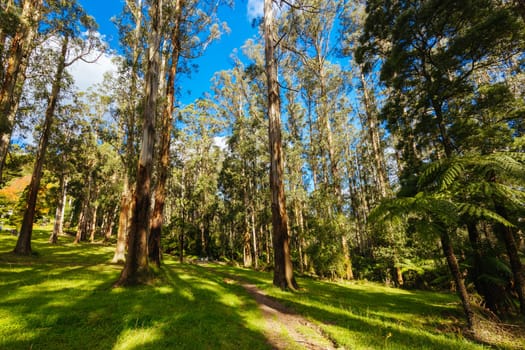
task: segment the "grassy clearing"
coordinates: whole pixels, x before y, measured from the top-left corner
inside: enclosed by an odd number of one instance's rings
[[[363,282],[349,283],[329,283],[306,279],[299,279],[302,290],[296,293],[283,292],[271,286],[271,274],[220,265],[181,265],[167,258],[156,283],[145,287],[112,289],[111,285],[117,278],[122,267],[109,263],[113,253],[113,247],[99,244],[86,244],[74,245],[69,237],[60,237],[60,245],[52,246],[47,243],[49,232],[45,230],[35,230],[32,249],[38,253],[30,257],[18,257],[11,254],[17,238],[4,232],[0,236],[0,349],[268,349],[269,345],[262,332],[264,320],[254,301],[239,284],[231,282],[225,275],[234,275],[258,286],[267,293],[320,326],[326,334],[340,346],[349,349],[481,349],[484,347],[463,338],[457,330],[462,316],[456,296],[451,294],[406,291]]]
[[[259,328],[262,321],[257,305],[243,291],[241,287],[224,283],[210,273],[189,265],[179,265],[168,261],[159,281],[155,285],[136,288],[116,289],[109,288],[120,274],[121,266],[109,264],[113,251],[112,247],[87,244],[73,245],[68,237],[60,237],[61,244],[52,247],[46,243],[48,232],[37,230],[34,234],[33,249],[39,254],[28,258],[13,256],[10,252],[14,246],[16,238],[3,233],[0,237],[0,343],[0,349],[252,349],[265,349],[269,347]]]
[[[239,276],[258,287],[293,310],[319,325],[328,337],[340,346],[349,349],[448,349],[452,350],[467,349],[485,349],[490,347],[474,342],[462,336],[461,329],[464,325],[462,312],[457,295],[450,293],[439,293],[420,291],[410,291],[386,287],[379,284],[361,281],[353,282],[328,282],[309,279],[299,279],[301,290],[295,293],[284,292],[272,286],[272,274],[218,265],[208,265],[219,274],[226,274]],[[507,339],[507,343],[498,343],[497,348],[525,349],[525,336]]]

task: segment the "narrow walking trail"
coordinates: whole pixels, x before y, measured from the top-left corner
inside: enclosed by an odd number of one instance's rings
[[[328,350],[337,349],[334,345],[332,341],[325,336],[320,328],[300,315],[294,313],[278,302],[266,295],[254,285],[240,282],[240,284],[257,302],[265,320],[265,335],[274,349],[324,349]]]
[[[289,309],[285,306],[274,299],[267,295],[253,284],[248,283],[235,276],[215,270],[212,271],[223,276],[223,281],[228,284],[237,284],[241,286],[253,297],[262,313],[265,322],[264,329],[264,334],[273,349],[282,350],[306,349],[311,350],[344,350],[344,348],[338,348],[331,339],[325,335],[321,328],[305,318]],[[199,264],[199,265],[211,270],[212,268],[206,264]]]

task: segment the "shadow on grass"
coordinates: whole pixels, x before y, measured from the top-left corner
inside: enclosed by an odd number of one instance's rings
[[[0,263],[20,264],[27,265],[38,265],[50,263],[55,265],[59,264],[68,265],[90,265],[108,262],[112,257],[115,248],[97,243],[88,243],[84,242],[77,244],[73,244],[73,237],[67,236],[60,236],[57,244],[52,245],[47,242],[49,235],[49,231],[35,229],[33,231],[32,248],[33,254],[29,256],[17,256],[12,252],[16,244],[17,237],[13,236],[6,236],[0,237]]]
[[[464,339],[454,333],[443,333],[440,329],[449,327],[457,322],[457,318],[463,319],[455,295],[444,293],[436,293],[395,289],[369,283],[351,283],[343,284],[322,282],[300,278],[299,283],[303,290],[297,293],[283,292],[271,286],[271,274],[219,265],[211,265],[207,267],[219,272],[236,275],[251,283],[257,284],[275,299],[292,310],[318,323],[331,338],[341,346],[353,349],[472,349],[482,349],[482,346]]]
[[[17,237],[0,237],[0,349],[7,349],[265,349],[270,347],[261,331],[262,318],[255,302],[240,285],[225,283],[224,273],[232,274],[260,287],[284,305],[320,324],[326,333],[340,345],[352,349],[474,349],[480,347],[450,333],[440,334],[438,327],[449,321],[442,313],[461,317],[456,296],[447,294],[415,292],[387,288],[371,284],[337,284],[305,279],[299,281],[303,290],[298,293],[287,293],[271,287],[271,274],[219,265],[180,265],[169,260],[161,270],[159,283],[145,287],[110,289],[111,285],[118,277],[121,267],[109,264],[114,248],[88,244],[74,245],[64,238],[57,247],[47,244],[47,231],[35,232],[33,246],[38,255],[28,257],[17,257],[10,253]]]
[[[257,330],[256,323],[260,317],[256,304],[250,298],[239,293],[238,287],[228,285],[212,274],[191,266],[170,264],[160,271],[161,282],[151,286],[111,289],[111,285],[118,277],[121,267],[107,264],[107,253],[97,253],[82,247],[58,247],[39,250],[40,254],[35,257],[28,257],[28,263],[24,264],[18,258],[4,252],[0,257],[0,318],[0,349],[266,349],[270,348],[264,336]],[[72,255],[70,260],[65,253],[70,249]],[[0,250],[5,251],[4,246],[0,240]]]

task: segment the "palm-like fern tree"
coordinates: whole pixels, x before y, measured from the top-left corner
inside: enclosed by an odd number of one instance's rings
[[[455,254],[450,235],[457,229],[459,222],[459,218],[456,205],[442,194],[438,193],[420,192],[412,197],[407,197],[388,199],[384,201],[377,207],[372,212],[369,218],[371,222],[378,223],[401,220],[416,219],[421,224],[419,228],[424,230],[428,233],[435,235],[440,239],[442,250],[455,283],[457,292],[461,300],[462,304],[467,320],[468,329],[473,329],[474,323],[474,314],[470,305],[469,298],[462,273],[457,259]]]
[[[483,269],[483,259],[492,256],[483,256],[476,224],[481,222],[490,224],[491,232],[499,242],[503,243],[513,276],[514,288],[519,300],[521,314],[525,316],[525,273],[520,258],[517,237],[520,216],[523,216],[523,209],[525,202],[525,154],[514,152],[499,152],[486,155],[470,155],[446,159],[432,164],[424,171],[419,180],[419,188],[425,188],[434,192],[446,194],[450,201],[456,204],[462,226],[466,226],[473,251],[474,259],[474,270],[478,269],[474,279],[479,292],[487,299],[487,305],[496,312],[501,311],[489,295],[488,286],[483,286],[483,279],[487,280],[487,268]],[[500,301],[504,300],[499,296]]]
[[[426,231],[435,233],[440,238],[442,249],[457,288],[467,319],[468,326],[472,329],[474,321],[465,284],[452,246],[451,235],[459,228],[466,227],[468,232],[473,251],[474,270],[479,269],[474,277],[476,282],[487,277],[488,270],[482,268],[484,256],[479,244],[480,240],[476,225],[481,222],[488,224],[493,235],[504,244],[514,280],[514,287],[519,300],[521,313],[525,314],[524,286],[525,282],[523,268],[521,264],[516,237],[519,216],[525,202],[524,182],[525,176],[525,154],[505,152],[486,155],[466,155],[444,159],[429,164],[419,177],[418,184],[418,192],[415,196],[396,198],[384,201],[372,212],[370,220],[377,223],[392,220],[403,220],[414,218],[424,225]],[[489,292],[482,293],[481,283],[474,283],[484,297],[488,298]]]

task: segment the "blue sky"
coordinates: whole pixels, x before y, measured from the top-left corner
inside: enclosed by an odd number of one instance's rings
[[[191,78],[185,77],[181,81],[181,94],[180,99],[183,104],[189,103],[200,96],[209,89],[211,76],[217,71],[231,68],[232,64],[229,56],[235,48],[240,48],[247,39],[257,35],[257,30],[251,27],[252,18],[262,15],[262,0],[237,0],[233,8],[223,6],[219,11],[219,19],[227,22],[231,32],[212,44],[203,56],[193,61],[199,66],[198,72],[192,73]],[[94,17],[99,25],[99,30],[114,51],[118,51],[118,34],[111,20],[112,17],[120,13],[124,4],[124,0],[78,0],[87,12]],[[74,75],[78,81],[77,85],[82,88],[89,86],[101,76],[103,72],[110,69],[110,57],[103,57],[99,62],[89,67],[83,66],[74,68]]]

